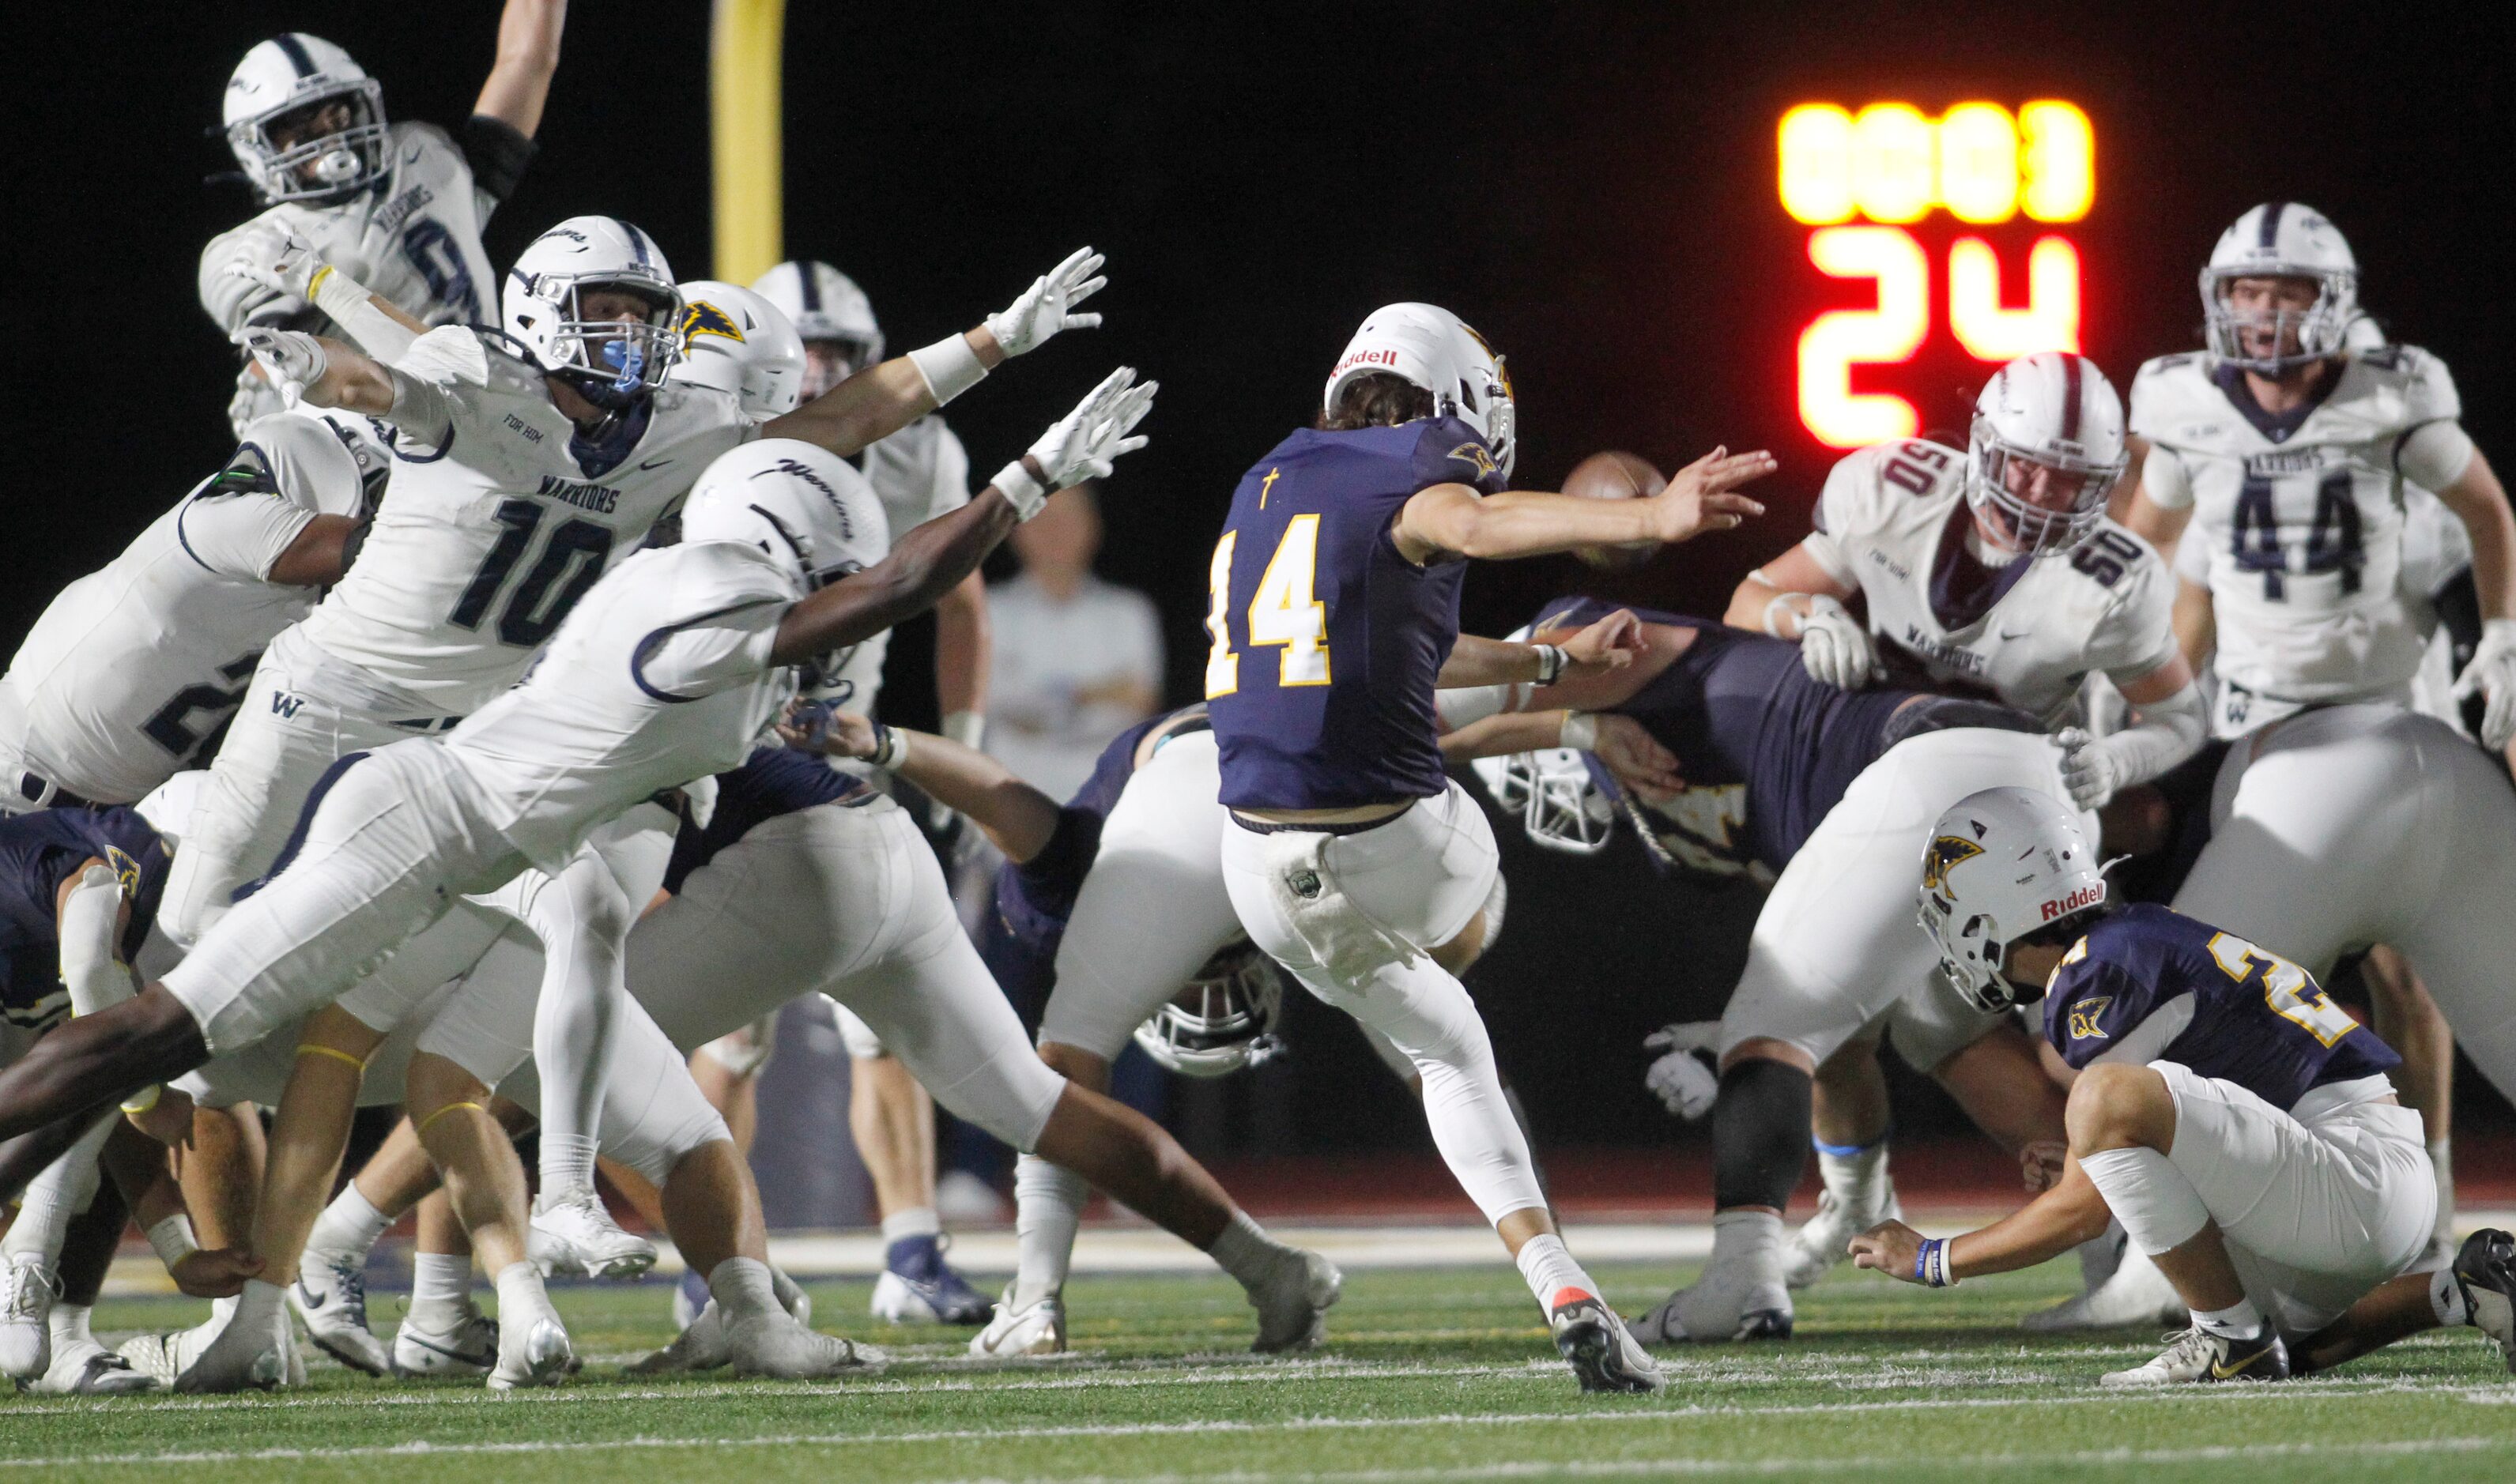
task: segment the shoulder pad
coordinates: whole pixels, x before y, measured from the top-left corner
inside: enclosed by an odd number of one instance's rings
[[[2461,416],[2459,393],[2446,362],[2417,346],[2396,344],[2354,353],[2353,360],[2386,382],[2403,400],[2403,422],[2412,425]]]
[[[419,337],[397,363],[398,368],[423,379],[441,382],[456,381],[487,388],[494,370],[503,376],[511,374],[511,368],[528,370],[521,359],[501,347],[491,348],[478,332],[466,326],[441,326]]]
[[[390,136],[396,145],[401,147],[417,144],[442,151],[452,156],[459,162],[462,158],[460,149],[446,131],[433,123],[415,120],[398,120],[390,125]]]

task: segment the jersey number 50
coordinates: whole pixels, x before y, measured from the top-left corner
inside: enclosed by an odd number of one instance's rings
[[[1259,582],[1246,614],[1246,631],[1252,645],[1279,645],[1278,686],[1329,685],[1330,655],[1324,603],[1314,598],[1320,515],[1314,513],[1292,516]],[[1236,692],[1238,686],[1239,656],[1233,651],[1230,628],[1230,586],[1237,532],[1226,531],[1214,551],[1209,572],[1210,609],[1205,623],[1212,639],[1206,670],[1205,695],[1208,700]]]

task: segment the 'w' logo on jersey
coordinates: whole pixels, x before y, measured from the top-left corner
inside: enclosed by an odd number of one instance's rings
[[[2109,1039],[2109,1034],[2097,1022],[2113,997],[2100,996],[2075,1002],[2070,1008],[2068,1019],[2068,1033],[2071,1040]]]
[[[283,693],[273,694],[272,702],[273,713],[292,720],[304,703],[302,698]]]
[[[692,301],[688,305],[681,326],[682,339],[686,348],[701,335],[715,335],[745,344],[746,338],[735,322],[724,309],[707,301]]]
[[[1927,849],[1923,866],[1923,885],[1927,889],[1938,890],[1944,889],[1947,874],[1956,865],[1984,853],[1983,847],[1974,842],[1954,835],[1940,835],[1934,839]]]

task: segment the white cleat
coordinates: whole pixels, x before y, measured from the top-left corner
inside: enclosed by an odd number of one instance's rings
[[[432,1331],[406,1315],[398,1329],[392,1351],[393,1371],[398,1377],[441,1376],[478,1377],[486,1375],[499,1361],[500,1338],[498,1322],[468,1307],[462,1319],[451,1330]]]
[[[1723,1270],[1716,1261],[1694,1284],[1675,1292],[1631,1328],[1634,1338],[1645,1344],[1785,1340],[1791,1336],[1795,1309],[1788,1290],[1782,1283]]]
[[[646,1273],[657,1259],[653,1245],[620,1228],[592,1189],[582,1186],[537,1199],[530,1220],[527,1255],[545,1277],[561,1274],[630,1280]]]
[[[793,1380],[821,1379],[879,1366],[889,1361],[886,1351],[810,1330],[782,1312],[762,1315],[740,1324],[723,1326],[734,1377]]]
[[[214,1310],[212,1318],[187,1330],[138,1336],[123,1341],[116,1349],[134,1368],[161,1387],[171,1388],[180,1375],[196,1361],[223,1329],[228,1315]],[[222,1309],[230,1301],[222,1300]]]
[[[1068,1350],[1067,1321],[1060,1294],[1053,1293],[1017,1309],[1013,1301],[1013,1287],[1009,1284],[988,1322],[970,1341],[967,1352],[974,1357],[1007,1358],[1062,1354]]]
[[[717,1303],[712,1299],[679,1331],[672,1342],[625,1368],[630,1375],[691,1374],[717,1370],[731,1363],[734,1357]]]
[[[1783,1279],[1786,1287],[1795,1291],[1812,1285],[1836,1265],[1848,1260],[1848,1241],[1886,1220],[1901,1220],[1904,1213],[1891,1185],[1879,1182],[1885,1193],[1883,1205],[1840,1202],[1832,1191],[1822,1192],[1817,1213],[1795,1232],[1783,1252]]]
[[[2165,1349],[2141,1366],[2103,1375],[2099,1384],[2111,1388],[2136,1388],[2227,1381],[2274,1381],[2287,1379],[2290,1369],[2285,1345],[2276,1329],[2267,1325],[2251,1339],[2233,1340],[2206,1332],[2197,1326],[2170,1337]]]
[[[228,1323],[174,1379],[172,1390],[189,1394],[221,1394],[252,1389],[270,1390],[292,1382],[290,1372],[291,1331],[284,1306],[264,1327]]]
[[[1654,1360],[1640,1346],[1617,1315],[1595,1296],[1573,1290],[1564,1290],[1572,1297],[1552,1309],[1549,1319],[1552,1338],[1585,1392],[1646,1393],[1662,1389],[1666,1381]]]
[[[1259,1333],[1251,1347],[1256,1353],[1280,1353],[1304,1350],[1316,1345],[1322,1336],[1326,1310],[1341,1298],[1342,1274],[1334,1264],[1319,1254],[1297,1249],[1276,1266],[1264,1281],[1247,1296],[1249,1303],[1259,1311]]]
[[[135,1367],[126,1355],[107,1350],[94,1340],[84,1340],[58,1348],[47,1371],[27,1387],[34,1393],[57,1395],[107,1395],[139,1393],[158,1389],[158,1381]]]
[[[38,1255],[26,1254],[0,1260],[0,1376],[30,1381],[45,1375],[51,1363],[50,1315],[61,1291],[60,1279]]]
[[[2129,1327],[2152,1328],[2180,1326],[2189,1322],[2189,1312],[2171,1285],[2148,1256],[2128,1247],[2112,1275],[2094,1289],[2021,1318],[2021,1328],[2037,1333],[2057,1333]]]
[[[371,1330],[367,1314],[363,1265],[332,1260],[326,1255],[308,1252],[302,1260],[300,1278],[286,1289],[290,1307],[304,1324],[312,1342],[345,1366],[370,1376],[387,1376],[393,1371],[392,1353]]]
[[[496,1365],[487,1378],[488,1389],[504,1391],[522,1387],[558,1385],[570,1371],[573,1354],[568,1336],[557,1317],[534,1317],[530,1323],[501,1330]]]

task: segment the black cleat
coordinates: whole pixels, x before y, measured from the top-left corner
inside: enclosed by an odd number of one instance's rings
[[[2516,1374],[2516,1236],[2505,1230],[2481,1229],[2464,1240],[2450,1270],[2464,1298],[2470,1322],[2501,1351],[2512,1374]]]
[[[1585,1392],[1649,1393],[1666,1384],[1654,1360],[1636,1342],[1618,1317],[1597,1297],[1568,1288],[1550,1313],[1550,1328],[1556,1344]]]

